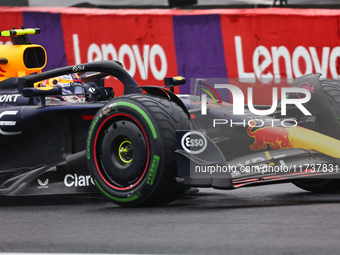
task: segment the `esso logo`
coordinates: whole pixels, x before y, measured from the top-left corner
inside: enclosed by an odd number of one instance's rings
[[[198,154],[202,152],[206,149],[207,145],[207,140],[206,138],[201,132],[197,131],[189,131],[182,137],[181,142],[182,147],[186,152],[194,154]]]

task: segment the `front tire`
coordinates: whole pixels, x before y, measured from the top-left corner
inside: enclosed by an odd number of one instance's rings
[[[189,119],[182,109],[175,103],[160,97],[143,94],[132,94],[119,97],[112,100],[99,111],[92,122],[88,135],[87,150],[87,160],[90,173],[100,191],[115,203],[124,206],[149,205],[158,205],[170,202],[177,198],[185,189],[176,182],[176,156],[174,151],[176,147],[176,137],[175,130],[189,128]]]

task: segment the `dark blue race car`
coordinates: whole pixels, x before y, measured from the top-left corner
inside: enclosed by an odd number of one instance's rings
[[[72,66],[41,72],[46,63],[46,52],[41,46],[30,43],[26,34],[38,33],[38,28],[3,31],[0,35],[11,36],[14,45],[0,45],[0,196],[16,196],[95,193],[100,192],[117,204],[127,206],[165,204],[176,199],[191,186],[224,189],[234,189],[239,187],[274,183],[291,182],[304,189],[317,192],[332,192],[340,189],[338,167],[340,156],[340,127],[338,122],[340,111],[340,90],[338,81],[319,81],[319,74],[313,74],[302,77],[293,82],[292,87],[298,87],[302,83],[312,84],[314,92],[306,107],[313,115],[305,117],[297,106],[287,109],[290,121],[299,125],[269,126],[267,122],[274,119],[280,121],[280,110],[262,119],[246,109],[241,121],[239,115],[233,113],[233,106],[228,103],[204,101],[208,108],[202,113],[202,95],[174,95],[173,86],[185,84],[184,77],[165,78],[165,87],[139,86],[117,61],[102,61]],[[124,95],[114,97],[114,88],[105,87],[105,76],[114,76],[124,85]],[[231,122],[240,123],[234,126],[216,125]],[[266,125],[242,125],[242,121],[248,123],[262,123]],[[67,82],[68,76],[74,79]]]

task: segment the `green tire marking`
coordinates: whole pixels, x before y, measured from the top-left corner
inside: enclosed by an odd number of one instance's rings
[[[115,201],[120,202],[129,202],[133,201],[137,199],[141,196],[141,193],[139,192],[133,196],[126,198],[118,198],[113,196],[109,194],[105,191],[102,188],[98,183],[97,180],[94,180],[95,183],[102,193],[106,196]]]
[[[155,177],[157,172],[160,159],[161,158],[157,155],[154,155],[153,159],[152,160],[150,171],[149,175],[147,179],[147,185],[148,183],[151,187],[153,185]]]
[[[131,103],[127,102],[116,102],[118,103],[114,103],[118,106],[125,106],[130,107],[139,112],[144,118],[147,122],[150,128],[154,139],[157,139],[157,134],[154,126],[147,114],[139,107]]]
[[[90,159],[90,141],[92,136],[93,130],[95,126],[99,119],[99,116],[97,116],[94,120],[91,126],[88,134],[87,145],[86,152],[87,150],[87,159]]]
[[[333,104],[332,108],[335,114],[339,125],[340,125],[340,117],[336,110],[335,109],[334,105]]]

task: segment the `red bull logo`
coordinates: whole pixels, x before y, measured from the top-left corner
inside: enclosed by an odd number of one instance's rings
[[[274,150],[291,148],[293,147],[289,140],[289,133],[286,129],[279,127],[268,127],[260,128],[256,130],[251,130],[255,127],[249,126],[247,129],[247,133],[249,136],[254,138],[254,142],[248,147],[252,150],[255,151],[265,149],[263,150],[267,149],[267,148],[269,144],[270,148]]]
[[[0,67],[0,77],[4,77],[4,74],[1,73],[5,73],[7,72]]]

